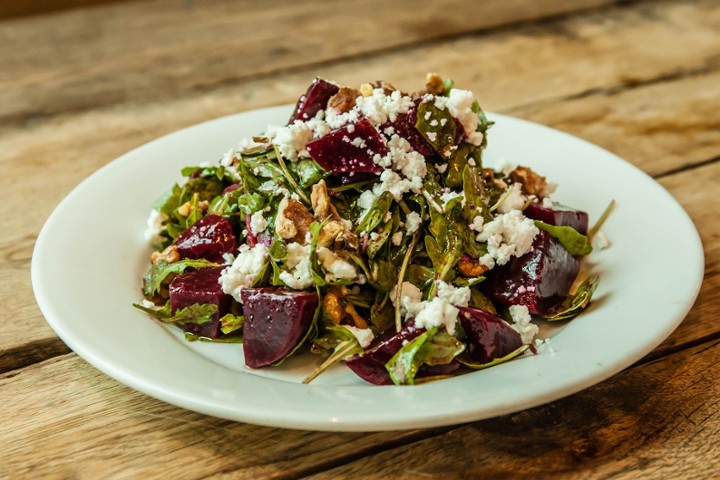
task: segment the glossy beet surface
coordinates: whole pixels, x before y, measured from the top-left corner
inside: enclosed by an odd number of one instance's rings
[[[200,324],[187,323],[181,327],[185,330],[198,335],[214,338],[220,336],[220,324],[218,319],[227,312],[232,298],[224,294],[218,280],[221,273],[225,267],[209,267],[178,275],[171,282],[169,286],[169,295],[173,314],[178,310],[194,304],[215,304],[218,308],[218,313],[214,316],[212,321]]]
[[[532,314],[544,314],[566,298],[580,268],[580,262],[567,252],[561,243],[545,231],[540,231],[533,243],[532,251],[519,258],[514,257],[505,265],[496,267],[486,274],[486,280],[480,284],[485,294],[491,298],[506,305],[526,305]]]
[[[348,176],[361,172],[380,173],[382,169],[372,160],[375,155],[385,156],[388,152],[388,148],[382,136],[365,117],[357,123],[346,126],[336,130],[323,137],[312,141],[307,144],[306,148],[311,157],[324,169],[333,173]]]
[[[253,369],[270,365],[282,359],[301,341],[310,327],[318,302],[317,292],[300,292],[279,288],[246,288],[241,291],[245,321],[243,332],[243,344],[245,364]]]
[[[383,131],[389,127],[393,128],[394,132],[408,141],[414,150],[424,156],[430,156],[435,154],[433,147],[427,142],[415,127],[417,120],[417,112],[414,108],[405,113],[397,114],[395,122],[388,122],[382,126]]]
[[[181,259],[190,258],[197,259],[202,258],[217,263],[223,263],[223,254],[236,252],[237,246],[237,239],[228,220],[222,217],[211,214],[197,221],[178,237],[174,244],[179,254]]]
[[[406,325],[398,332],[391,330],[387,331],[379,338],[372,345],[363,355],[354,357],[346,361],[346,365],[359,376],[368,382],[377,385],[389,385],[393,383],[387,370],[384,366],[402,346],[404,342],[409,341],[427,331],[423,328],[416,328],[411,325]]]
[[[532,203],[523,211],[524,215],[534,220],[538,220],[551,225],[560,226],[571,226],[580,233],[586,235],[588,228],[588,214],[583,211],[567,208],[560,205],[555,205],[551,208],[545,207],[537,203]]]
[[[467,307],[460,307],[459,319],[470,346],[469,353],[471,357],[481,363],[488,363],[496,359],[508,355],[522,346],[521,336],[508,324],[499,317],[482,309]]]
[[[296,120],[306,121],[314,117],[318,111],[325,109],[329,99],[339,91],[338,86],[325,80],[318,78],[311,84],[305,94],[300,97],[292,114],[288,123],[291,124]]]

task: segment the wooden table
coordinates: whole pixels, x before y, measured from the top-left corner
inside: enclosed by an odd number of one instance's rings
[[[0,338],[0,477],[5,478],[595,478],[720,478],[720,201],[720,3],[715,0],[639,2],[601,0],[471,1],[458,0],[254,2],[154,0],[112,4],[0,21],[0,155],[1,175],[0,308],[5,323]],[[68,349],[47,325],[33,298],[29,269],[34,242],[42,224],[61,199],[84,178],[119,155],[158,136],[204,120],[239,111],[292,102],[315,75],[353,86],[369,79],[386,79],[410,89],[420,86],[427,71],[439,72],[477,93],[486,109],[510,114],[558,128],[607,148],[650,174],[679,200],[695,222],[702,238],[706,260],[704,284],[696,305],[672,336],[643,360],[594,388],[538,408],[476,423],[424,430],[362,434],[282,430],[226,421],[176,408],[139,393],[103,375]]]

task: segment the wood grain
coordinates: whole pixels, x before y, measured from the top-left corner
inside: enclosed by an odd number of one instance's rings
[[[153,0],[148,2],[135,2],[0,23],[0,125],[26,122],[33,118],[121,103],[164,100],[237,82],[346,58],[367,55],[398,47],[478,30],[551,16],[611,3],[607,0],[552,1],[491,0],[479,3],[465,0],[428,0],[388,2],[381,0],[330,1],[326,0],[255,2]]]

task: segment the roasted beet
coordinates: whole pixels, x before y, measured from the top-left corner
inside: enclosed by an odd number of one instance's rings
[[[390,385],[393,383],[387,370],[384,366],[402,346],[406,342],[412,340],[426,331],[424,328],[415,328],[412,324],[404,326],[398,333],[393,330],[389,330],[379,337],[370,348],[366,350],[364,354],[351,358],[346,361],[346,365],[359,376],[368,382],[377,385]]]
[[[220,336],[220,324],[218,319],[228,311],[231,301],[231,297],[223,292],[218,280],[224,267],[209,267],[178,275],[171,282],[169,286],[169,296],[173,315],[179,310],[195,304],[214,304],[219,308],[211,321],[199,324],[195,323],[186,323],[181,327],[186,331],[199,335],[214,338]]]
[[[325,136],[307,143],[306,148],[311,157],[324,169],[333,173],[348,176],[361,172],[380,173],[382,169],[372,160],[375,155],[385,156],[389,151],[383,138],[377,130],[367,119],[363,118],[358,123],[345,126],[334,131]]]
[[[223,254],[236,252],[237,246],[237,241],[231,225],[227,219],[219,216],[210,214],[194,223],[178,237],[174,244],[181,258],[191,258],[195,259],[202,258],[212,262],[223,263]]]
[[[560,242],[545,231],[540,231],[535,238],[531,251],[521,257],[514,257],[504,266],[497,266],[486,274],[486,279],[479,286],[487,296],[505,305],[526,305],[532,314],[544,314],[566,298],[580,268],[580,262],[569,253]]]
[[[413,149],[424,156],[430,156],[435,154],[433,147],[427,142],[415,127],[417,119],[417,112],[414,108],[405,113],[401,113],[397,115],[395,121],[386,123],[382,127],[383,132],[389,127],[393,127],[394,133],[406,139]]]
[[[339,91],[339,87],[336,85],[323,79],[317,78],[313,82],[309,87],[305,94],[299,98],[294,111],[288,123],[291,124],[296,120],[307,121],[314,117],[318,111],[325,109],[329,99]]]
[[[558,204],[555,205],[551,208],[543,206],[538,203],[532,203],[522,212],[529,218],[541,221],[548,224],[558,226],[571,226],[580,233],[586,235],[588,228],[588,214],[583,211],[571,209]]]
[[[246,288],[241,291],[245,321],[243,329],[243,344],[245,363],[248,367],[257,368],[271,365],[286,356],[304,337],[311,325],[318,302],[317,292],[301,292],[280,288]]]
[[[491,313],[481,309],[469,307],[460,307],[459,319],[469,344],[469,355],[475,360],[484,364],[508,355],[522,346],[521,335],[499,317]]]

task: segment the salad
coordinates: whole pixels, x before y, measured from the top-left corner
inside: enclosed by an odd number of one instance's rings
[[[335,363],[342,362],[365,381],[378,385],[419,383],[503,363],[535,348],[538,322],[571,319],[588,306],[599,278],[579,279],[581,259],[592,251],[591,238],[606,215],[589,231],[587,213],[554,203],[551,196],[556,186],[527,166],[484,167],[482,158],[492,125],[470,91],[455,88],[452,81],[429,73],[423,89],[409,94],[384,81],[366,83],[355,89],[317,78],[299,99],[287,125],[268,126],[264,132],[243,140],[215,164],[205,163],[181,169],[185,180],[172,186],[152,207],[145,236],[154,248],[142,288],[145,299],[134,306],[160,321],[182,329],[187,339],[242,343],[246,367],[255,369],[277,366],[290,356],[308,350],[320,356],[316,370],[308,372],[307,383]]]

